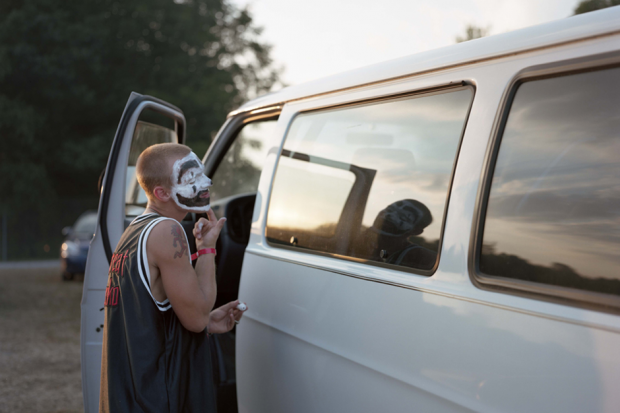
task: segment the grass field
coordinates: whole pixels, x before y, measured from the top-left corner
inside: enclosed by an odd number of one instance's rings
[[[0,269],[0,412],[83,412],[80,365],[80,305],[82,286],[81,281],[63,282],[58,269],[53,268],[33,269]]]

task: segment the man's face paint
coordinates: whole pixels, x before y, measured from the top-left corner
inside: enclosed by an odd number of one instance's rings
[[[173,166],[171,181],[172,179],[171,195],[175,202],[183,209],[195,212],[205,212],[209,210],[210,206],[210,197],[209,188],[213,182],[204,174],[204,166],[195,153],[191,152],[187,156],[176,161]]]

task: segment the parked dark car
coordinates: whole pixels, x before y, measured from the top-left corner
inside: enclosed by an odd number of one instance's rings
[[[87,211],[82,214],[71,227],[64,227],[63,233],[66,237],[61,247],[60,256],[61,254],[61,262],[62,278],[67,281],[72,280],[76,274],[84,274],[90,242],[95,232],[97,221],[97,213],[94,211]]]

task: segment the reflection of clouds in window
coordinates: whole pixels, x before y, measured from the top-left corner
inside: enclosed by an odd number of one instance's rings
[[[303,114],[295,118],[285,141],[284,150],[307,161],[293,160],[285,156],[281,157],[274,183],[269,210],[267,234],[268,239],[281,243],[298,242],[297,246],[373,260],[381,260],[379,253],[381,248],[387,250],[389,256],[382,255],[383,261],[417,268],[430,269],[435,262],[450,178],[460,138],[472,96],[470,88],[432,95],[423,95],[392,101]],[[376,220],[387,207],[402,204],[405,200],[413,205],[418,203],[428,209],[430,220],[419,233],[405,233],[389,239],[371,230]],[[313,156],[340,163],[330,168],[319,165],[324,171],[312,170]]]
[[[316,155],[352,164],[377,171],[363,219],[364,226],[371,226],[376,216],[385,206],[402,199],[409,198],[413,195],[423,202],[438,216],[442,215],[449,177],[454,161],[454,155],[471,97],[469,90],[400,101],[357,107],[353,110],[345,109],[326,113],[303,115],[297,118],[285,143],[285,148],[297,152]],[[441,221],[436,219],[425,231],[425,235],[435,239],[439,237]],[[362,150],[373,151],[378,156],[359,156]],[[410,154],[409,161],[402,157],[403,153]],[[320,129],[315,126],[320,115]],[[358,139],[363,131],[363,139]],[[359,146],[354,142],[363,142]]]
[[[302,153],[315,154],[377,171],[364,214],[363,225],[371,226],[375,217],[386,205],[399,200],[414,197],[427,205],[437,217],[442,216],[450,174],[454,163],[454,156],[471,97],[469,90],[393,102],[334,111],[330,113],[312,114],[298,117],[299,127],[294,125],[285,144],[285,148]],[[439,238],[442,222],[437,218],[425,231],[424,235],[433,239]],[[321,116],[321,127],[312,129],[310,125],[317,116]],[[378,156],[358,156],[363,149],[374,151]],[[409,153],[411,161],[407,161],[397,154]],[[381,153],[382,150],[394,153]],[[363,142],[359,146],[354,142]]]
[[[498,160],[498,165],[510,165],[510,168],[499,167],[493,181],[498,191],[503,192],[505,187],[512,192],[515,185],[520,185],[525,190],[532,187],[537,180],[550,178],[554,180],[555,186],[575,188],[581,183],[588,186],[595,182],[600,183],[599,179],[593,179],[595,174],[597,178],[606,179],[614,178],[613,171],[617,168],[616,164],[618,143],[612,140],[594,140],[587,138],[572,142],[569,136],[553,132],[549,132],[542,138],[520,134],[504,138]],[[544,171],[551,176],[543,177]],[[558,140],[559,136],[565,140]]]
[[[617,249],[620,244],[620,95],[620,68],[529,82],[522,85],[515,96],[500,147],[488,206],[484,237],[484,244],[495,244],[498,251],[518,256],[534,263],[548,266],[556,262],[570,266],[583,276],[616,278],[620,259]]]
[[[285,143],[285,148],[292,151],[327,157],[327,153],[336,153],[338,160],[351,164],[355,152],[361,147],[369,147],[382,146],[409,150],[413,152],[417,162],[422,162],[425,170],[445,170],[446,164],[451,168],[454,161],[454,157],[446,156],[442,142],[448,144],[454,141],[455,132],[459,139],[472,92],[466,90],[457,92],[377,104],[339,110],[301,115],[295,120]],[[364,145],[356,145],[346,138],[352,134],[363,130],[368,138],[363,141]],[[388,145],[382,144],[386,135],[393,136]],[[373,133],[377,135],[377,141],[371,144],[371,137]],[[317,130],[310,125],[319,125]]]

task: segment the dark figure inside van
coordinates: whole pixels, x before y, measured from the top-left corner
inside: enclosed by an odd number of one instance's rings
[[[373,224],[369,229],[370,234],[376,234],[376,249],[373,254],[373,259],[391,264],[412,267],[420,269],[431,269],[436,261],[437,253],[427,248],[412,242],[412,237],[422,234],[425,228],[433,222],[431,211],[421,202],[411,199],[405,199],[393,203],[380,211]]]

